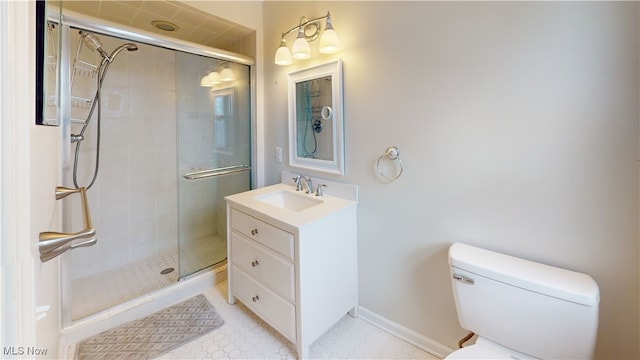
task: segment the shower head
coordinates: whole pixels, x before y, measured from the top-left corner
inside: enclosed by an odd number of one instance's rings
[[[96,35],[86,32],[80,30],[80,34],[83,42],[87,47],[93,51],[98,51],[103,58],[110,59],[108,55],[102,48],[102,43]]]
[[[120,46],[114,50],[108,58],[110,62],[114,60],[117,55],[122,51],[126,49],[128,51],[134,51],[138,50],[138,46],[132,43],[125,43]]]

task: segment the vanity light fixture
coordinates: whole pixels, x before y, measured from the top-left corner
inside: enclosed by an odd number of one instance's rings
[[[331,54],[340,51],[339,40],[337,34],[333,28],[331,17],[329,11],[326,15],[315,19],[309,20],[305,16],[301,17],[299,25],[295,26],[287,31],[283,32],[281,38],[280,45],[275,55],[275,64],[280,65],[290,65],[293,59],[300,60],[309,59],[311,56],[311,50],[308,43],[317,39],[320,31],[320,25],[318,24],[321,20],[326,19],[325,29],[320,38],[319,47],[319,51],[324,54]],[[296,30],[298,31],[297,37],[293,44],[291,51],[287,48],[285,36]]]
[[[235,79],[235,75],[233,71],[228,67],[226,67],[220,72],[220,76],[222,81],[227,82],[234,81]]]
[[[200,82],[200,86],[205,87],[213,87],[220,84],[224,82],[230,82],[235,80],[235,75],[232,69],[225,65],[219,72],[216,68],[216,66],[212,66],[206,74],[201,78]]]
[[[221,78],[220,73],[219,73],[215,71],[212,71],[202,77],[200,83],[201,87],[212,87],[221,83],[222,83],[222,79]]]

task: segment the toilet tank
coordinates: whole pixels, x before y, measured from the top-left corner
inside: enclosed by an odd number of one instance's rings
[[[491,341],[535,358],[548,359],[592,359],[596,340],[598,321],[599,290],[595,281],[589,275],[542,264],[455,242],[449,249],[449,260],[458,317],[463,328]]]

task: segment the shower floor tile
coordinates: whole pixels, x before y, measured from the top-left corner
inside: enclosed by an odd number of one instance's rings
[[[72,320],[75,321],[99,312],[175,283],[179,277],[177,250],[169,250],[153,256],[130,263],[124,266],[78,279],[72,280]],[[223,236],[212,235],[195,239],[193,244],[183,247],[181,260],[186,269],[192,272],[214,265],[210,261],[220,262],[226,258],[226,241]],[[174,272],[164,275],[159,272],[168,268],[174,268]]]
[[[131,263],[125,266],[77,279],[72,282],[72,320],[77,320],[96,313],[174,283],[178,280],[177,266],[178,262],[177,251],[168,251],[154,256]],[[163,276],[160,271],[171,266],[177,270]]]
[[[295,359],[297,355],[294,345],[278,333],[239,302],[235,306],[226,303],[227,282],[224,281],[204,293],[225,321],[223,326],[160,357],[165,360],[176,359]],[[432,355],[396,338],[360,319],[347,315],[310,346],[310,358],[319,359],[438,359]]]

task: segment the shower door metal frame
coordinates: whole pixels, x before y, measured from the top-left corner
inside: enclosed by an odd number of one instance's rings
[[[55,12],[49,7],[47,12],[48,20],[57,24],[61,27],[59,40],[61,44],[60,51],[60,64],[70,64],[70,31],[71,27],[142,43],[152,46],[157,46],[173,50],[237,63],[249,66],[250,94],[250,112],[251,116],[250,135],[250,143],[255,144],[256,125],[255,114],[256,107],[255,66],[255,60],[251,57],[180,40],[109,22],[101,19],[88,17],[65,9],[62,14]],[[61,165],[62,169],[67,169],[70,165],[71,144],[70,139],[71,133],[70,76],[70,69],[66,66],[59,66],[59,99],[60,103],[57,115],[62,131],[62,144]],[[60,263],[61,309],[60,309],[62,329],[69,328],[75,324],[84,322],[85,318],[73,321],[71,315],[71,307],[64,304],[71,304],[70,280],[64,281],[71,278],[71,263],[63,257]],[[255,162],[256,156],[254,146],[251,147],[251,166],[243,171],[251,171],[251,187],[255,187]],[[91,316],[100,316],[100,312]],[[64,225],[65,218],[61,216]],[[62,179],[66,184],[67,179]]]

